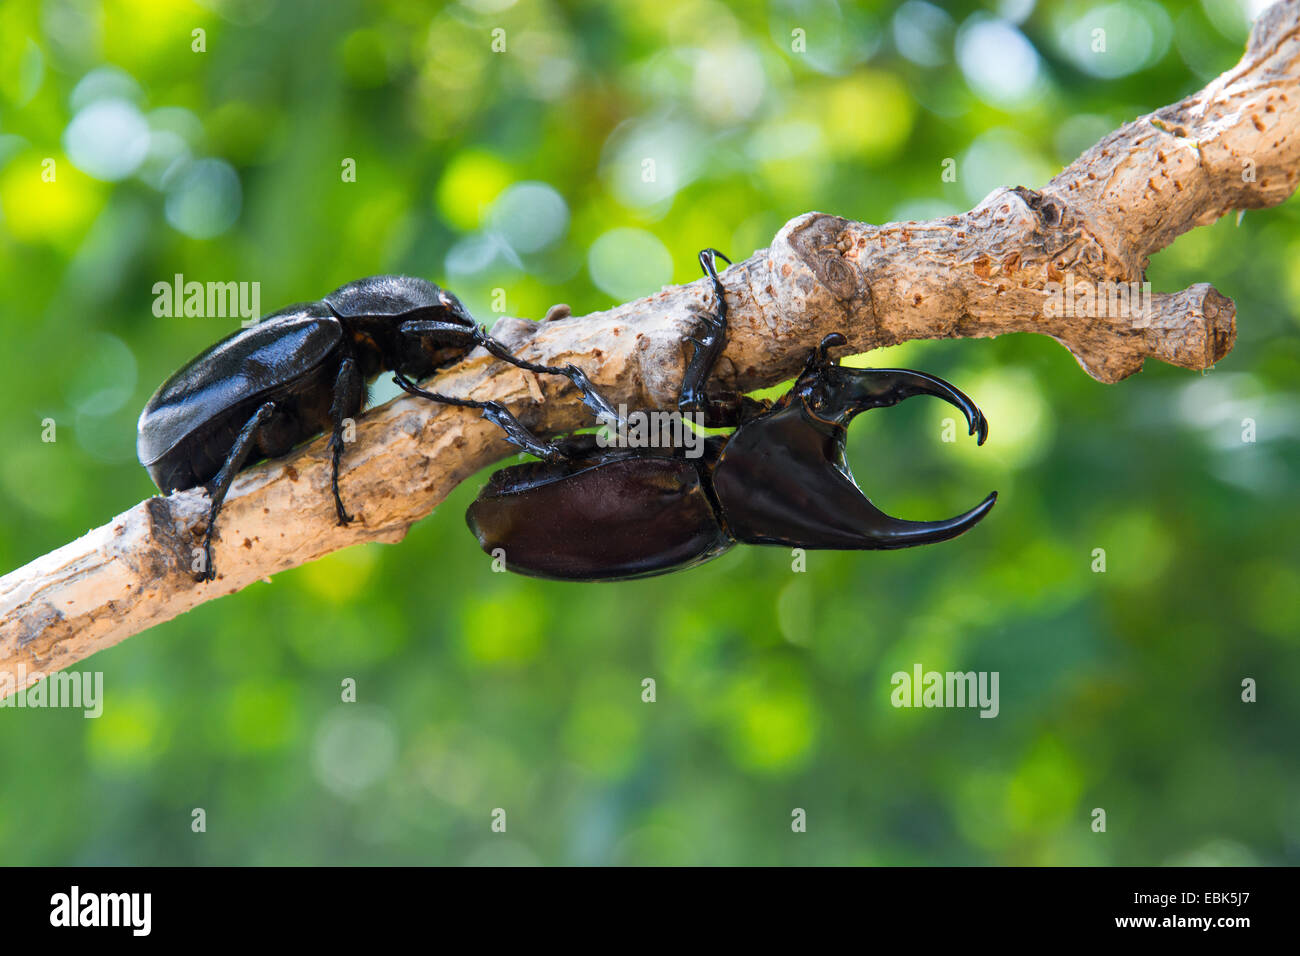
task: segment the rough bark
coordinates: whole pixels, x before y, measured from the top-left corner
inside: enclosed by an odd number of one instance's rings
[[[1235,335],[1235,304],[1208,284],[1152,297],[1148,312],[1098,318],[1050,314],[1052,285],[1142,282],[1148,257],[1194,226],[1212,223],[1230,210],[1272,206],[1294,191],[1300,155],[1300,2],[1290,0],[1272,7],[1258,19],[1242,62],[1197,93],[1115,130],[1039,190],[999,188],[969,213],[940,220],[872,225],[814,212],[790,220],[770,245],[723,273],[730,309],[730,337],[716,378],[744,390],[780,383],[795,373],[810,348],[829,332],[844,332],[856,353],[919,338],[981,337],[1028,331],[1053,336],[1099,381],[1113,383],[1139,370],[1148,356],[1193,370],[1209,367],[1231,350]],[[82,537],[0,579],[0,670],[24,685],[202,603],[344,547],[364,541],[397,542],[463,479],[513,451],[476,413],[402,397],[365,415],[343,460],[342,491],[357,520],[347,528],[336,525],[324,438],[285,459],[253,467],[236,482],[219,521],[216,582],[197,585],[188,572],[209,503],[203,490],[150,498]],[[672,408],[688,351],[683,341],[709,294],[700,281],[580,318],[555,308],[545,323],[501,320],[494,331],[532,362],[580,364],[614,401],[641,408]],[[539,434],[558,433],[590,422],[568,383],[521,372],[479,352],[435,380],[438,392],[504,401]]]

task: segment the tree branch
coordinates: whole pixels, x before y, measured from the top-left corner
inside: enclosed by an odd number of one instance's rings
[[[1189,98],[1127,124],[1102,140],[1039,190],[1000,188],[964,216],[876,226],[813,212],[794,219],[762,250],[723,274],[730,308],[728,345],[716,375],[727,385],[747,390],[780,383],[795,374],[809,350],[828,332],[843,331],[856,352],[920,338],[981,337],[1029,331],[1054,336],[1100,382],[1115,382],[1139,370],[1147,356],[1194,370],[1208,367],[1228,353],[1235,338],[1235,306],[1207,283],[1150,298],[1149,309],[1104,317],[1059,314],[1060,291],[1142,281],[1149,256],[1192,227],[1213,222],[1230,210],[1274,206],[1294,191],[1300,156],[1300,0],[1287,0],[1259,17],[1241,63]],[[344,457],[343,494],[358,521],[338,527],[329,490],[329,457],[322,437],[286,459],[251,468],[235,483],[219,520],[215,582],[196,585],[188,570],[204,526],[208,498],[198,490],[151,498],[84,536],[0,579],[0,674],[1,695],[221,595],[344,547],[366,541],[397,542],[463,479],[513,451],[478,414],[402,397],[364,416]],[[494,333],[533,362],[580,364],[615,402],[648,409],[672,409],[687,354],[682,340],[709,299],[703,280],[581,318],[554,309],[545,323],[501,319]],[[480,352],[436,379],[437,392],[505,401],[538,433],[553,434],[591,423],[568,383],[519,371]]]

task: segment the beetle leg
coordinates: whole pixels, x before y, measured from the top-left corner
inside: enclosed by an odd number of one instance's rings
[[[456,345],[467,345],[477,340],[474,327],[463,322],[446,320],[412,319],[402,322],[398,329],[402,334],[416,337],[433,336]]]
[[[339,488],[339,469],[344,444],[343,437],[343,422],[347,415],[347,407],[350,403],[350,399],[355,397],[360,385],[355,363],[351,357],[345,357],[341,362],[335,381],[330,412],[333,428],[329,445],[332,453],[332,472],[331,483],[339,525],[346,525],[352,520],[342,503]]]
[[[273,402],[265,402],[239,433],[221,469],[208,485],[207,489],[211,500],[207,525],[202,541],[205,563],[204,570],[196,575],[196,581],[202,582],[214,580],[216,575],[211,552],[211,540],[217,518],[234,477],[242,468],[256,443],[258,430],[271,416],[275,407]]]
[[[532,433],[516,419],[506,406],[498,401],[484,403],[482,417],[491,421],[503,430],[506,441],[537,457],[550,462],[558,462],[567,460],[568,456],[557,446],[543,441]]]
[[[574,365],[552,366],[533,363],[514,355],[508,347],[494,338],[484,329],[478,326],[468,327],[454,322],[435,320],[411,320],[402,324],[401,332],[412,335],[447,334],[453,333],[467,336],[495,357],[519,368],[539,374],[559,375],[567,378],[580,392],[584,403],[596,417],[614,426],[622,420],[613,405],[598,391],[585,373]]]
[[[830,352],[831,348],[844,346],[848,341],[843,334],[836,332],[824,336],[818,346],[810,352],[800,377],[804,377],[824,373],[826,369],[836,366],[839,364],[830,358]]]
[[[395,371],[393,381],[407,393],[433,402],[461,407],[477,408],[481,409],[487,406],[485,402],[434,393],[421,388],[400,372]]]
[[[707,248],[699,252],[699,260],[704,273],[711,281],[717,302],[714,312],[703,314],[700,327],[685,339],[695,345],[679,390],[678,410],[684,415],[694,414],[701,417],[702,423],[711,427],[724,427],[738,424],[741,403],[740,396],[729,395],[719,399],[709,399],[706,388],[707,382],[725,347],[728,309],[724,289],[716,268],[716,261],[719,257],[731,265],[731,260],[715,249]]]
[[[598,390],[584,371],[575,365],[569,364],[564,367],[564,373],[581,393],[583,402],[602,424],[611,427],[618,427],[626,424],[623,418],[609,400]]]
[[[542,459],[553,462],[568,459],[562,450],[532,434],[501,402],[485,402],[442,395],[428,391],[417,386],[400,373],[395,373],[394,380],[402,389],[410,394],[436,402],[461,407],[476,408],[482,410],[482,416],[502,429],[508,442]]]
[[[583,402],[594,415],[604,423],[615,426],[623,422],[617,410],[595,386],[583,370],[572,364],[561,366],[549,366],[529,362],[516,356],[502,343],[493,338],[484,330],[480,328],[478,342],[494,356],[520,368],[540,374],[564,375],[581,393]]]

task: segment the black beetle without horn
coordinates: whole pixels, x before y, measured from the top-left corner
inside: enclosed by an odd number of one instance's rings
[[[362,411],[368,400],[368,383],[384,370],[392,371],[401,386],[413,391],[413,382],[457,361],[479,344],[497,357],[530,371],[566,375],[580,383],[587,381],[579,370],[537,365],[520,360],[478,326],[456,296],[423,279],[404,276],[374,276],[346,284],[319,301],[286,307],[216,343],[167,379],[147,402],[138,422],[137,457],[163,493],[205,486],[212,497],[197,580],[215,579],[210,543],[222,505],[235,475],[253,461],[283,456],[305,440],[329,431],[332,460],[332,490],[339,523],[351,521],[340,496],[338,480],[345,422]],[[523,429],[504,406],[417,391],[426,398],[448,404],[477,408],[511,434]]]

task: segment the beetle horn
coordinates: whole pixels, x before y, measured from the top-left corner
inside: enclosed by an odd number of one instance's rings
[[[843,457],[842,438],[811,428],[795,409],[770,419],[771,431],[764,435],[742,435],[739,447],[728,447],[712,478],[731,532],[740,541],[819,549],[858,550],[889,550],[945,541],[968,531],[990,511],[998,497],[995,491],[969,511],[949,519],[934,521],[914,521],[895,518],[879,510],[858,487]]]
[[[827,401],[832,418],[846,425],[851,418],[867,410],[892,406],[908,398],[919,395],[930,395],[941,399],[959,409],[966,419],[970,434],[977,437],[977,444],[982,445],[988,437],[988,422],[978,406],[964,393],[943,379],[919,371],[903,369],[862,369],[834,366],[823,373],[827,384]]]
[[[865,496],[861,497],[857,529],[863,540],[861,547],[886,550],[940,542],[956,537],[968,530],[981,520],[993,506],[997,498],[997,491],[990,493],[981,503],[963,514],[942,521],[913,521],[894,518],[877,509]]]
[[[978,523],[996,503],[996,491],[966,513],[942,521],[911,521],[894,518],[875,507],[856,484],[844,454],[848,423],[858,414],[872,408],[891,406],[913,395],[927,394],[942,398],[963,411],[972,434],[982,443],[987,436],[988,422],[969,397],[942,380],[918,371],[894,369],[863,369],[814,365],[796,387],[798,398],[742,426],[728,441],[713,474],[713,483],[729,529],[738,540],[819,549],[895,549],[943,541],[958,536]]]

